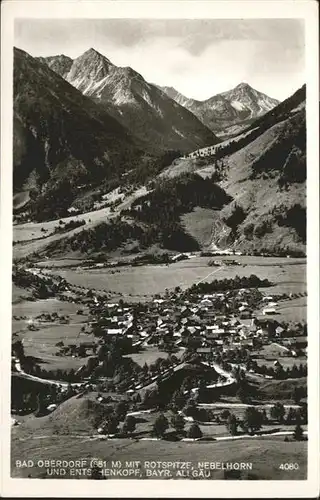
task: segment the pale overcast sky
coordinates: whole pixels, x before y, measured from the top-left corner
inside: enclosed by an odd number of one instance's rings
[[[33,56],[45,56],[63,54],[75,58],[91,47],[102,53],[118,66],[130,66],[141,74],[147,81],[161,85],[172,86],[188,97],[202,100],[229,89],[244,81],[256,89],[280,100],[285,99],[305,82],[304,26],[303,21],[298,19],[222,20],[186,20],[84,19],[20,19],[15,22],[15,46],[24,50]]]

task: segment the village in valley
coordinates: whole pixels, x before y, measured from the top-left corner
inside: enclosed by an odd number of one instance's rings
[[[307,409],[305,381],[307,374],[307,327],[305,322],[285,321],[277,317],[278,305],[288,303],[296,298],[287,293],[271,294],[272,284],[268,279],[262,280],[254,275],[222,280],[201,281],[187,288],[176,287],[141,302],[131,303],[122,299],[115,301],[105,292],[73,285],[57,274],[35,266],[23,268],[16,266],[15,282],[32,284],[38,299],[31,299],[44,305],[51,302],[75,306],[73,315],[43,312],[33,317],[14,316],[13,320],[19,325],[26,324],[30,335],[36,335],[39,330],[45,332],[54,326],[68,330],[72,321],[79,331],[75,341],[65,335],[52,346],[52,359],[76,361],[77,368],[49,370],[44,363],[41,367],[34,356],[28,356],[28,333],[21,338],[18,333],[13,335],[12,371],[15,383],[21,378],[38,388],[26,392],[14,391],[12,397],[13,424],[19,427],[24,418],[32,412],[40,420],[56,415],[68,402],[78,398],[92,402],[97,413],[90,435],[112,440],[117,439],[201,441],[229,439],[231,435],[239,437],[275,434],[287,440],[306,440]],[[291,385],[284,390],[280,387],[288,380]],[[72,428],[67,431],[72,435]]]
[[[305,29],[301,19],[241,19],[184,19],[138,19],[135,12],[132,19],[73,19],[15,19],[13,58],[13,179],[12,228],[11,353],[11,467],[11,478],[112,478],[286,480],[308,478],[308,368],[307,274],[306,138]],[[276,45],[278,57],[276,66],[271,55]],[[86,462],[86,468],[67,466]]]

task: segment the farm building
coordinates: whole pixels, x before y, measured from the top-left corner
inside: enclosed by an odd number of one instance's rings
[[[269,315],[276,314],[276,309],[273,307],[268,307],[264,309],[263,310],[263,315]]]

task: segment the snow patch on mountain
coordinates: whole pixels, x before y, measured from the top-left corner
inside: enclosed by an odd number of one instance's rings
[[[231,101],[231,102],[232,108],[233,106],[236,110],[240,111],[244,109],[244,104],[238,101]]]
[[[199,101],[192,99],[188,99],[172,87],[162,87],[162,89],[167,95],[178,103],[184,106],[193,113],[206,125],[217,134],[222,130],[230,130],[235,125],[253,120],[261,116],[272,109],[280,102],[254,89],[246,83],[242,82],[233,89],[216,95],[203,101]]]
[[[176,127],[172,127],[172,130],[181,137],[185,137],[183,133],[179,131]]]

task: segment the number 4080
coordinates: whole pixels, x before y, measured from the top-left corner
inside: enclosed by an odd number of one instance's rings
[[[286,470],[298,470],[299,468],[299,464],[297,463],[282,463],[281,465],[280,463],[279,469]]]

